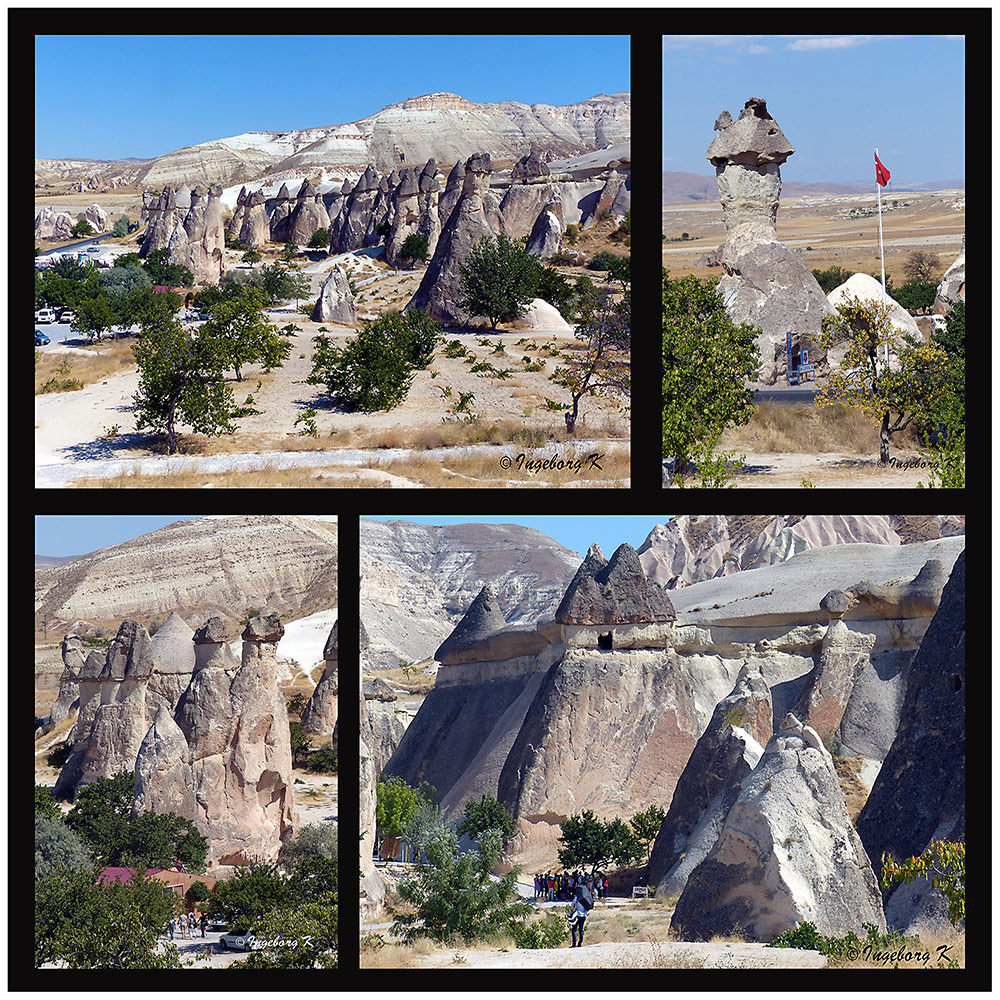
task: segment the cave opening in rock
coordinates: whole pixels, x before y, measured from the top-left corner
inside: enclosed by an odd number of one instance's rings
[[[598,636],[598,648],[604,650],[609,650],[613,649],[612,634],[609,630],[609,632]]]

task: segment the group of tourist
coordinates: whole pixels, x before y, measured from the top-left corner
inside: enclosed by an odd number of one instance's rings
[[[556,873],[536,874],[534,878],[534,899],[546,901],[571,901],[574,897],[576,888],[584,883],[585,879],[593,879],[592,891],[596,898],[606,898],[608,883],[607,877],[601,872],[595,872],[593,876],[585,876],[578,871],[573,873]]]
[[[171,917],[169,925],[170,938],[174,940],[176,928],[180,938],[193,938],[200,923],[201,937],[205,938],[205,932],[208,922],[207,918],[204,914],[200,914],[200,921],[192,911],[186,914],[182,913],[177,917]]]

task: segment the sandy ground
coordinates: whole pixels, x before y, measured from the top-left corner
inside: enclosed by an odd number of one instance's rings
[[[577,948],[495,951],[459,950],[413,957],[413,966],[427,968],[515,968],[538,969],[569,968],[723,968],[743,969],[764,968],[820,968],[826,966],[826,958],[815,952],[793,949],[771,949],[762,944],[740,943],[633,942],[604,942]]]
[[[776,454],[747,454],[744,469],[736,478],[737,486],[750,488],[801,487],[803,478],[810,480],[815,487],[856,488],[888,488],[913,489],[920,480],[927,486],[929,481],[928,468],[907,468],[900,464],[878,468],[878,458],[865,458],[854,455],[834,453],[808,454],[780,453]],[[920,462],[919,455],[898,454],[889,458],[897,463]]]
[[[831,195],[781,199],[777,220],[778,240],[802,250],[809,269],[824,269],[836,265],[850,271],[878,272],[880,266],[878,246],[878,215],[858,218],[844,217],[849,209],[869,209],[875,206],[875,191],[869,195]],[[934,279],[938,280],[958,255],[965,227],[964,191],[883,193],[883,237],[886,271],[898,286],[906,280],[901,266],[914,249],[925,249],[937,253],[941,262]],[[662,260],[674,279],[692,273],[702,277],[721,277],[721,269],[698,266],[697,259],[725,242],[726,230],[720,201],[662,206],[662,229],[669,239],[688,231],[691,240],[662,243]],[[912,203],[892,211],[884,210],[890,201]]]
[[[511,371],[514,377],[504,380],[472,373],[461,358],[447,358],[440,351],[427,370],[416,372],[406,400],[392,411],[369,414],[350,413],[333,404],[320,387],[304,384],[312,368],[313,338],[321,326],[289,315],[271,315],[277,326],[293,320],[303,330],[291,338],[292,352],[284,367],[260,378],[264,384],[258,389],[259,366],[248,366],[242,382],[228,381],[239,404],[251,393],[260,415],[241,419],[235,440],[225,442],[226,450],[253,452],[304,444],[294,420],[309,408],[316,409],[315,423],[323,448],[338,448],[337,433],[397,429],[407,434],[421,428],[436,430],[444,418],[461,419],[448,413],[461,392],[473,392],[472,410],[492,420],[506,418],[559,429],[563,414],[546,410],[544,399],[562,400],[565,393],[546,378],[557,362],[540,351],[528,352],[514,342],[526,337],[540,345],[548,342],[561,349],[577,343],[571,336],[540,332],[507,331],[490,334],[445,330],[445,340],[457,340],[480,361]],[[136,431],[133,398],[139,382],[138,371],[129,371],[77,391],[36,396],[36,469],[91,459],[109,459],[147,454],[148,439]],[[604,433],[605,426],[624,424],[613,401],[590,397],[583,401],[578,431]],[[527,372],[521,359],[525,356],[546,361],[543,372]],[[329,326],[332,338],[342,345],[354,331]],[[503,355],[493,352],[498,340],[505,346]],[[115,438],[103,437],[115,425],[119,431]]]

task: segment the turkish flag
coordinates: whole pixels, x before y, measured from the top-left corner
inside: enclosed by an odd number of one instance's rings
[[[891,175],[887,168],[881,163],[876,152],[875,156],[876,170],[876,177],[877,181],[881,186],[885,186],[890,179]]]

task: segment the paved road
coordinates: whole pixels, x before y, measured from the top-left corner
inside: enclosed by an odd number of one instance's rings
[[[768,388],[757,391],[754,397],[754,403],[767,402],[772,402],[781,404],[798,403],[812,404],[817,388],[814,383],[810,382],[806,385]]]

